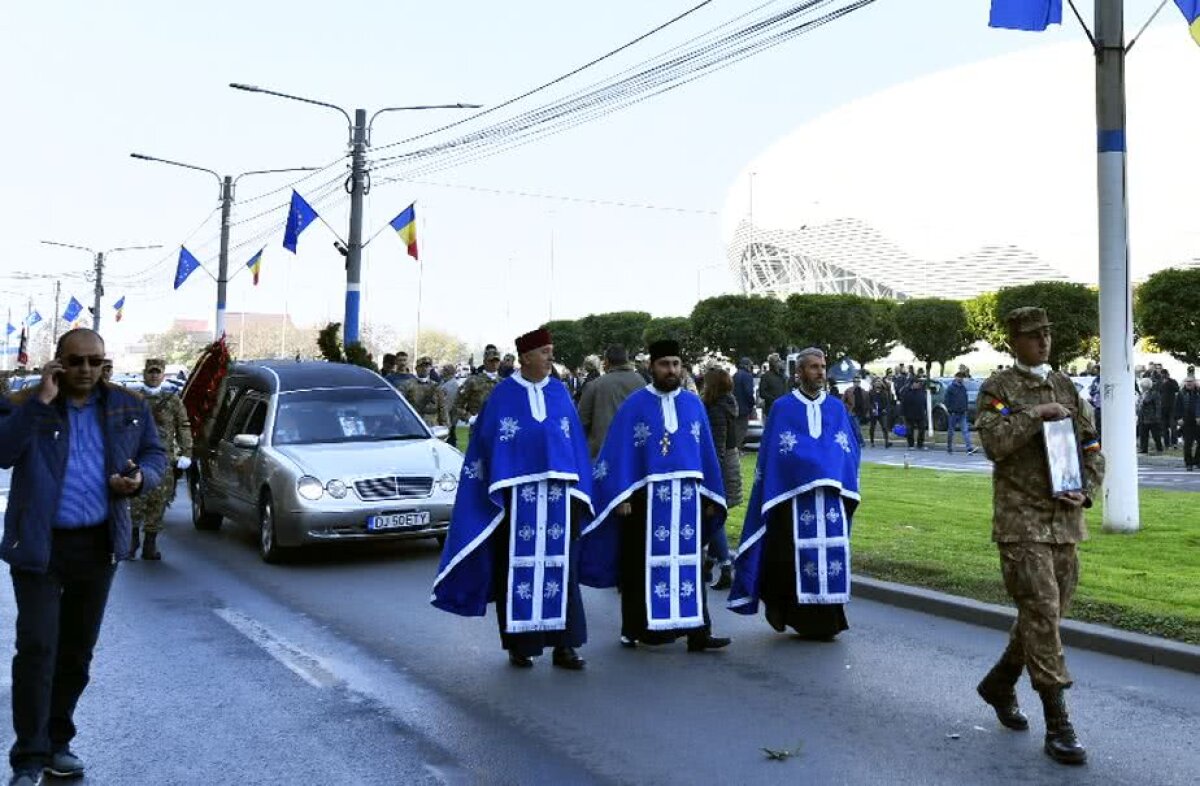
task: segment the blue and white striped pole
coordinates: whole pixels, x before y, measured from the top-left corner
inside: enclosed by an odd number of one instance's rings
[[[1104,488],[1104,530],[1111,532],[1136,532],[1139,528],[1138,473],[1135,436],[1136,424],[1134,385],[1132,295],[1128,239],[1128,211],[1126,170],[1125,49],[1123,19],[1123,0],[1096,0],[1095,15],[1098,164],[1099,284],[1102,405],[1102,442],[1106,465]]]

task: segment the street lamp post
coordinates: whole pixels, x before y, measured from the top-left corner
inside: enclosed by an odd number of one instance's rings
[[[225,333],[225,327],[227,296],[227,286],[229,278],[228,263],[231,209],[233,204],[236,183],[243,177],[251,175],[309,171],[316,171],[317,167],[298,167],[278,169],[248,171],[235,176],[222,176],[213,170],[185,163],[132,152],[131,157],[140,160],[165,164],[207,173],[213,175],[220,187],[221,218],[219,264],[217,280],[217,299],[214,332],[214,339],[220,339]]]
[[[347,280],[343,334],[344,345],[348,345],[359,342],[359,318],[361,281],[363,201],[370,189],[369,174],[366,152],[370,144],[370,132],[375,118],[386,112],[440,109],[477,109],[482,105],[460,103],[439,105],[421,105],[382,108],[368,118],[366,109],[355,109],[353,120],[347,111],[334,104],[279,92],[241,83],[230,83],[230,87],[244,91],[270,95],[332,109],[342,114],[348,125],[351,160],[351,173],[347,186],[351,198],[349,228],[346,253],[346,274]]]
[[[53,241],[43,241],[42,244],[84,251],[93,255],[94,269],[93,273],[94,279],[93,302],[93,330],[99,332],[101,323],[101,299],[104,293],[103,284],[103,274],[106,258],[112,254],[125,251],[161,249],[162,245],[151,245],[119,247],[101,251],[86,247]]]

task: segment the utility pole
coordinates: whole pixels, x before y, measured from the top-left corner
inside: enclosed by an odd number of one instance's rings
[[[1126,185],[1126,136],[1124,0],[1095,0],[1097,142],[1098,148],[1099,285],[1103,434],[1103,450],[1106,462],[1103,529],[1110,532],[1135,533],[1139,528],[1138,475],[1135,441],[1135,421],[1131,283],[1128,240],[1128,207]]]
[[[345,299],[345,323],[343,327],[343,341],[346,346],[359,342],[359,313],[360,309],[363,208],[364,196],[369,189],[366,161],[367,137],[367,113],[365,109],[355,109],[351,143],[350,220],[346,268],[347,288]]]
[[[105,252],[96,252],[94,260],[94,279],[93,330],[99,333],[101,321],[101,300],[104,293],[102,280],[105,260]]]
[[[370,145],[370,133],[375,118],[386,112],[440,109],[476,109],[481,105],[458,103],[454,104],[387,107],[376,111],[368,117],[366,109],[355,109],[353,120],[346,110],[334,104],[240,83],[229,83],[231,88],[248,92],[265,94],[335,110],[346,119],[350,135],[351,173],[347,187],[351,200],[349,236],[346,245],[346,276],[345,315],[342,329],[344,345],[358,343],[360,338],[359,320],[361,294],[363,197],[370,192],[369,170],[365,154]]]
[[[220,248],[218,266],[216,310],[214,324],[214,339],[220,339],[225,333],[229,256],[229,246],[232,205],[237,181],[246,176],[306,171],[316,171],[316,167],[299,167],[280,169],[246,171],[236,176],[222,176],[213,170],[181,162],[131,152],[130,157],[140,160],[160,163],[203,172],[213,175],[218,181],[220,188],[221,222],[220,231]]]
[[[52,345],[57,345],[58,337],[58,326],[60,315],[60,307],[61,281],[55,280],[54,317],[52,324]]]

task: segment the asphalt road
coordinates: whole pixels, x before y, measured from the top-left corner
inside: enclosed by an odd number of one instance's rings
[[[701,783],[1072,784],[1191,784],[1200,766],[1200,677],[1083,651],[1068,653],[1077,686],[1069,693],[1078,732],[1092,754],[1088,767],[1071,769],[1052,763],[1040,750],[1042,727],[1034,694],[1023,683],[1019,696],[1035,718],[1028,734],[1003,730],[972,688],[1004,645],[1001,633],[860,600],[847,608],[852,628],[834,644],[806,643],[771,631],[763,621],[714,610],[716,632],[734,636],[734,646],[717,653],[687,654],[683,645],[630,651],[618,647],[619,609],[615,593],[584,589],[591,642],[583,651],[590,664],[583,674],[553,669],[545,659],[529,672],[511,669],[499,648],[494,619],[460,619],[431,608],[427,595],[439,552],[433,542],[369,546],[310,555],[286,567],[264,565],[245,532],[200,533],[191,528],[182,498],[170,513],[162,563],[130,562],[120,567],[90,686],[80,707],[77,750],[90,764],[87,784]],[[13,603],[7,582],[0,589],[0,651],[11,651]],[[787,761],[769,761],[762,748],[799,750]]]

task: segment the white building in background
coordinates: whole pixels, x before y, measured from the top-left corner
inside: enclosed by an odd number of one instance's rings
[[[1045,279],[1096,283],[1098,273],[1094,61],[1085,42],[1029,50],[931,75],[848,104],[803,126],[747,164],[729,192],[722,219],[728,262],[744,292],[785,296],[791,293],[853,293],[876,297],[969,297],[1005,286]],[[1135,281],[1161,268],[1200,263],[1200,225],[1195,208],[1200,177],[1200,102],[1195,100],[1200,54],[1191,38],[1173,26],[1146,34],[1130,54],[1127,69],[1131,264]]]

